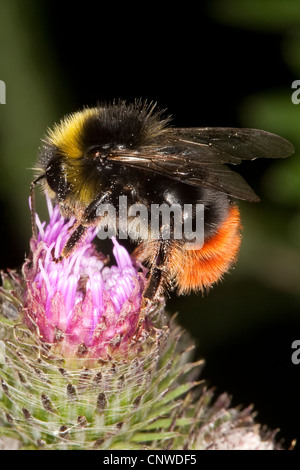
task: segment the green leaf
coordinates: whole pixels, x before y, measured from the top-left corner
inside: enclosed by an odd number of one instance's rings
[[[146,430],[158,429],[162,429],[167,428],[173,424],[177,427],[182,426],[189,426],[193,424],[194,424],[195,420],[192,418],[180,418],[176,419],[174,423],[174,418],[163,418],[155,421],[154,421],[144,428]]]
[[[134,442],[139,442],[160,441],[162,440],[174,438],[178,436],[178,433],[174,432],[156,433],[146,432],[148,433],[136,433],[131,437],[131,441]]]
[[[170,403],[168,402],[173,401],[178,397],[189,391],[192,388],[202,383],[202,381],[199,381],[195,382],[189,382],[185,384],[179,386],[174,389],[169,391],[163,398],[160,402],[160,405],[166,403]]]
[[[150,411],[148,415],[148,420],[153,420],[151,419],[157,418],[161,416],[166,416],[175,408],[180,406],[181,405],[181,401],[175,401],[177,402],[166,403],[168,404],[163,404],[160,402],[155,405],[157,406],[153,406]]]

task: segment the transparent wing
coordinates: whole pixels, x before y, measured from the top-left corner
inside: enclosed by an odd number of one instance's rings
[[[258,158],[286,158],[294,152],[294,148],[290,142],[272,133],[254,129],[216,128],[169,128],[159,135],[147,146],[135,151],[117,150],[111,154],[110,160],[135,168],[156,173],[193,186],[202,186],[215,189],[226,193],[233,197],[253,201],[260,200],[242,177],[224,164],[234,165],[239,164],[244,160],[252,160]]]

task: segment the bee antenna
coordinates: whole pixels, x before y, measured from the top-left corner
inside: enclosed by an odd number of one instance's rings
[[[30,185],[30,193],[29,200],[30,202],[31,220],[32,234],[34,239],[38,238],[37,237],[37,229],[35,220],[36,214],[35,190],[35,187],[37,183],[46,177],[46,176],[45,172],[44,174],[38,176]]]

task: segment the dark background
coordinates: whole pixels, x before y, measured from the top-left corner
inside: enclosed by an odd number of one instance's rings
[[[205,357],[207,363],[202,375],[219,393],[226,391],[233,396],[233,405],[254,403],[259,422],[281,430],[279,434],[288,446],[292,439],[299,437],[299,382],[300,367],[291,362],[291,343],[300,337],[300,158],[298,149],[300,144],[300,108],[291,101],[291,83],[300,77],[299,17],[297,1],[215,1],[167,7],[150,3],[105,8],[101,1],[96,9],[94,2],[70,3],[31,0],[21,2],[13,1],[0,5],[2,24],[0,35],[0,79],[5,81],[7,89],[6,104],[0,106],[0,153],[1,267],[19,267],[28,249],[30,233],[28,190],[39,142],[46,129],[65,114],[95,103],[120,98],[131,100],[138,97],[156,101],[172,115],[174,126],[240,126],[261,128],[278,133],[294,142],[297,151],[292,158],[280,162],[258,161],[244,164],[240,170],[263,200],[258,204],[240,203],[244,227],[241,254],[235,269],[206,296],[172,297],[168,304],[170,312],[179,311],[179,322],[189,330],[197,343],[197,357]]]

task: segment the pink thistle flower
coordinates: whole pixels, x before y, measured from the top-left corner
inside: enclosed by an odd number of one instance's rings
[[[25,305],[25,320],[31,326],[35,326],[42,341],[55,345],[64,356],[71,357],[86,356],[96,358],[106,358],[116,349],[123,354],[135,333],[139,323],[142,293],[145,283],[145,271],[138,272],[125,248],[113,239],[113,253],[117,264],[111,267],[105,266],[106,257],[98,252],[92,242],[98,232],[93,226],[88,230],[84,239],[71,255],[58,263],[53,261],[53,254],[57,258],[70,235],[74,219],[66,220],[60,214],[58,205],[54,207],[47,200],[50,219],[48,225],[36,216],[36,222],[38,230],[38,238],[31,240],[31,255],[23,267],[26,284]]]

